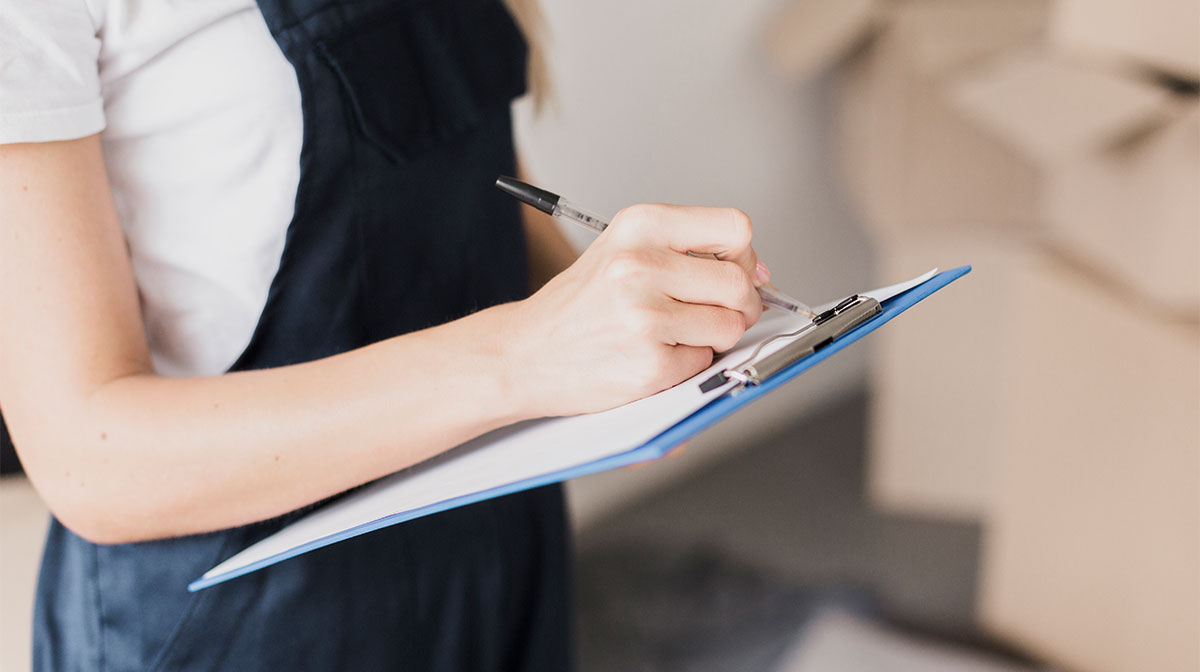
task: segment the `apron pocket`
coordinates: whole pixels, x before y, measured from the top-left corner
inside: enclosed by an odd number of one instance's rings
[[[359,22],[333,38],[317,42],[318,52],[339,80],[358,131],[394,163],[400,163],[475,127],[489,107],[508,104],[525,90],[525,43],[518,27],[502,4],[494,0],[467,4],[431,2],[390,11]],[[396,107],[396,99],[412,101]]]

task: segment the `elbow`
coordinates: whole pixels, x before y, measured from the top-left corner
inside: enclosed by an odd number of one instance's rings
[[[100,517],[83,512],[55,510],[52,506],[52,511],[59,522],[73,533],[89,542],[99,545],[114,545],[134,542],[141,540],[122,527]]]
[[[106,487],[104,475],[69,457],[71,452],[54,450],[52,446],[42,446],[37,450],[20,450],[23,467],[30,481],[53,516],[71,532],[92,543],[110,545],[144,540],[149,537],[140,528],[143,516],[129,509],[128,502],[134,494],[125,489]]]
[[[128,543],[122,536],[111,533],[101,528],[97,528],[87,525],[80,526],[69,522],[65,522],[59,517],[59,521],[65,527],[77,536],[95,545],[116,545]]]
[[[150,481],[129,461],[127,447],[111,439],[108,432],[99,430],[82,407],[65,405],[36,413],[13,413],[11,418],[6,416],[16,449],[27,477],[54,517],[74,534],[92,543],[110,545],[146,540],[155,536],[153,511],[157,510],[154,490],[146,488]]]
[[[145,536],[136,533],[136,527],[130,524],[129,518],[118,511],[116,506],[97,493],[94,497],[77,484],[45,483],[31,475],[31,479],[52,514],[62,525],[76,535],[92,543],[102,545],[112,545],[144,540]]]

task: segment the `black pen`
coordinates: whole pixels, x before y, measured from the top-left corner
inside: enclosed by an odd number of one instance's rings
[[[496,181],[496,185],[499,189],[525,203],[547,214],[582,225],[598,233],[602,232],[610,225],[607,220],[576,206],[558,195],[508,176],[500,176]],[[807,305],[766,285],[758,287],[763,304],[786,311],[814,317],[816,313]]]

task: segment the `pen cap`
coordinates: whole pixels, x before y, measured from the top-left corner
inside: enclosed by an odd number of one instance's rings
[[[523,202],[547,214],[555,215],[554,210],[560,199],[557,195],[508,176],[499,176],[496,181],[496,187]]]

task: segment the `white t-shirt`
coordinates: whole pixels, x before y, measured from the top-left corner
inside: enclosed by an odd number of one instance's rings
[[[0,0],[0,143],[67,140],[99,133],[116,206],[129,248],[155,368],[163,375],[206,375],[226,371],[248,343],[265,304],[269,285],[277,270],[296,195],[302,137],[301,100],[295,73],[272,38],[254,0]]]

